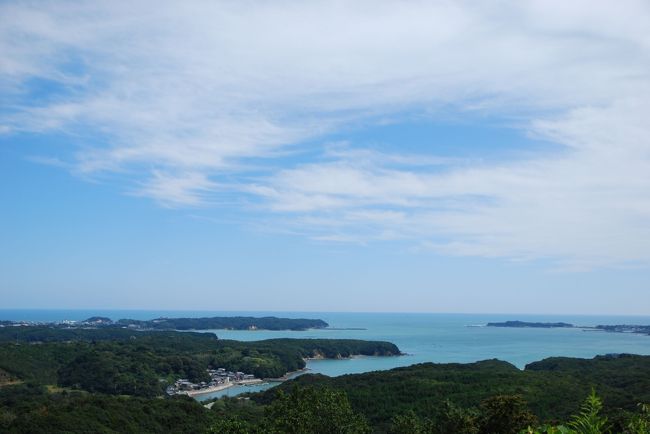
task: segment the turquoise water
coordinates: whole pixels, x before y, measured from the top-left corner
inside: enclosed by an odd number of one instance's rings
[[[312,371],[330,375],[338,375],[390,368],[425,362],[468,362],[496,358],[507,361],[521,368],[527,364],[550,356],[591,357],[599,354],[614,353],[650,354],[650,336],[630,334],[583,331],[579,329],[551,329],[471,327],[489,322],[519,319],[524,321],[567,322],[577,325],[591,326],[599,324],[650,324],[650,317],[560,316],[526,315],[440,314],[374,314],[322,313],[317,315],[336,328],[363,328],[367,330],[319,330],[274,332],[270,331],[214,331],[221,338],[248,341],[282,337],[305,338],[348,338],[372,340],[385,340],[395,343],[408,356],[396,357],[367,357],[344,360],[328,360],[310,361],[308,366]]]
[[[591,358],[598,354],[617,353],[628,353],[650,355],[650,336],[630,334],[583,331],[579,329],[528,329],[479,327],[489,322],[512,320],[552,322],[562,321],[587,326],[602,324],[650,324],[650,317],[614,316],[481,314],[424,314],[376,313],[237,312],[157,311],[100,311],[0,310],[0,319],[47,321],[68,319],[81,320],[94,315],[108,316],[113,319],[125,318],[150,319],[161,316],[180,317],[243,315],[259,316],[270,315],[289,317],[320,318],[328,322],[332,328],[365,328],[358,330],[257,331],[212,330],[221,338],[248,341],[285,337],[294,338],[346,338],[391,341],[409,355],[397,357],[364,357],[345,360],[321,360],[308,362],[308,368],[313,372],[332,376],[386,369],[425,362],[468,362],[496,358],[507,361],[520,368],[531,362],[552,356],[562,356]],[[272,385],[258,385],[231,389],[202,397],[202,399],[256,390]]]

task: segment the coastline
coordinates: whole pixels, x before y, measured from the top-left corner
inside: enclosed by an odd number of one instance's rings
[[[279,377],[269,377],[261,379],[248,380],[244,380],[227,384],[199,390],[182,392],[182,393],[192,397],[218,392],[236,386],[270,383],[281,383],[295,378],[306,373],[312,369],[305,367],[297,370],[290,371]],[[305,362],[309,361],[330,360],[322,355],[319,354],[315,356],[302,358]],[[332,359],[331,360],[359,359],[373,356],[359,355],[351,355],[351,356]],[[400,355],[405,355],[405,353],[401,353]]]
[[[305,373],[310,370],[310,369],[306,367],[301,369],[285,373],[283,376],[274,378],[265,378],[264,381],[269,382],[283,382],[294,378]]]
[[[215,386],[203,389],[189,391],[185,391],[178,394],[184,394],[191,397],[204,395],[225,390],[232,387],[257,384],[261,384],[268,380],[258,379],[253,379],[249,380],[243,380]]]

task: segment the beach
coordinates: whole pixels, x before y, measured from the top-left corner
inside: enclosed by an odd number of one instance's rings
[[[235,386],[240,386],[257,384],[261,384],[265,382],[265,380],[259,379],[253,379],[249,380],[243,380],[222,384],[215,386],[201,389],[197,390],[187,391],[180,392],[179,394],[185,394],[191,397],[203,395],[221,391]]]

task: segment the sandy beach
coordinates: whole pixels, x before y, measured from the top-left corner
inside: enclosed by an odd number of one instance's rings
[[[245,385],[259,384],[265,381],[261,379],[252,379],[250,380],[243,380],[232,382],[202,389],[182,392],[182,393],[192,397],[211,393],[216,392],[227,389],[231,387]]]

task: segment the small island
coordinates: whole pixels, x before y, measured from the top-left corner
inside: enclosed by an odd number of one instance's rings
[[[535,322],[513,321],[506,321],[504,322],[491,322],[486,325],[489,327],[498,327],[521,328],[573,328],[576,327],[572,324],[561,322],[556,322],[552,323],[548,322]]]

